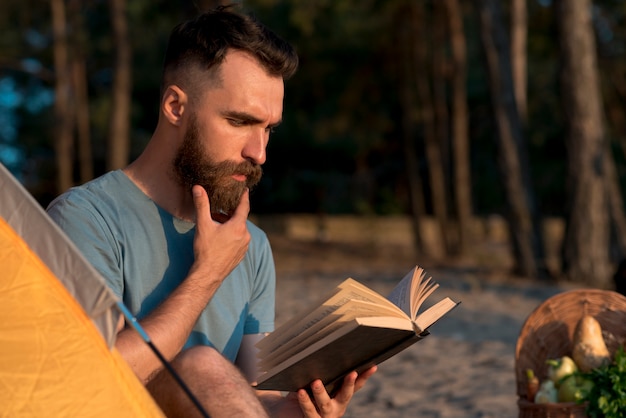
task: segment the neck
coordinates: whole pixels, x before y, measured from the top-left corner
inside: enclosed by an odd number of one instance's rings
[[[179,184],[175,177],[171,162],[173,153],[163,152],[163,148],[158,146],[158,139],[153,137],[144,151],[136,160],[122,171],[151,199],[163,209],[178,218],[190,221],[195,221],[195,208],[190,190],[187,190]]]

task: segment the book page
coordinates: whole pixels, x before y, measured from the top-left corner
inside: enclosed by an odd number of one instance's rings
[[[409,317],[413,318],[411,311],[411,285],[414,280],[415,274],[417,267],[416,267],[408,273],[394,288],[388,296],[387,299],[389,300],[401,309]]]
[[[448,297],[446,297],[421,313],[417,317],[414,321],[415,324],[421,332],[425,331],[432,325],[451,310],[457,306],[461,302],[456,302]]]
[[[331,291],[318,300],[307,309],[296,315],[283,324],[270,334],[256,344],[256,347],[260,349],[275,345],[276,341],[283,339],[285,334],[289,332],[307,317],[318,317],[322,318],[333,312],[336,307],[332,301],[341,293],[346,291],[346,289],[354,286],[352,282],[358,283],[349,277]]]
[[[323,338],[342,326],[345,323],[359,318],[389,316],[396,317],[408,318],[394,306],[382,306],[376,303],[359,300],[351,300],[342,306],[336,309],[336,311],[320,321],[299,335],[289,340],[289,344],[285,344],[266,355],[264,352],[259,352],[258,357],[260,357],[259,366],[262,372],[282,362],[295,353],[300,351]]]
[[[425,273],[423,270],[420,274],[420,280],[416,290],[414,290],[412,294],[411,309],[411,318],[415,319],[417,317],[419,310],[422,305],[427,299],[440,285],[433,281],[431,277],[429,277],[424,281]]]
[[[317,323],[328,317],[340,307],[353,300],[364,301],[388,307],[382,312],[389,312],[389,310],[397,310],[400,317],[403,313],[385,298],[372,290],[352,279],[347,279],[338,286],[339,291],[335,292],[329,299],[325,301],[318,307],[309,312],[290,321],[286,324],[282,326],[259,342],[256,347],[260,349],[260,355],[264,356],[268,355],[301,334],[306,332]],[[387,313],[380,313],[383,315]]]
[[[421,267],[417,266],[408,273],[392,291],[388,296],[388,300],[395,304],[401,309],[411,318],[415,319],[420,308],[423,302],[440,286],[429,277],[425,280],[425,272]]]
[[[342,290],[346,283],[349,279],[342,283],[330,292],[313,304],[306,310],[293,317],[286,322],[256,344],[256,347],[260,349],[270,345],[286,332],[288,332],[291,327],[316,310],[326,302],[342,291]]]

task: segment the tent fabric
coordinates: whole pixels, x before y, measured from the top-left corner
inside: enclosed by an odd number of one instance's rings
[[[79,253],[74,247],[68,246],[59,230],[49,227],[41,217],[45,212],[33,209],[34,199],[28,203],[15,197],[15,188],[5,186],[13,182],[6,179],[7,171],[0,165],[0,260],[0,398],[0,417],[164,417],[162,412],[116,349],[111,347],[79,298],[85,294],[91,312],[99,317],[115,318],[110,297],[100,276],[69,275],[60,280],[56,274],[59,266],[82,268],[81,262],[71,260]],[[5,216],[8,200],[19,202],[17,211]],[[59,255],[65,259],[51,268],[44,259],[53,259]],[[87,288],[77,281],[87,278]],[[70,291],[66,285],[69,276],[71,282]],[[18,187],[18,193],[26,193]],[[28,216],[32,219],[19,219]],[[14,227],[17,223],[19,232]]]
[[[120,313],[114,308],[117,298],[107,286],[97,270],[87,261],[73,243],[45,212],[35,200],[11,174],[4,166],[0,163],[0,215],[27,244],[37,256],[47,265],[57,278],[79,302],[88,315],[96,324],[110,347],[114,344],[117,325]]]

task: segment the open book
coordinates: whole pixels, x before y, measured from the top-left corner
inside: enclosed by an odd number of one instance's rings
[[[386,298],[353,279],[345,280],[317,304],[287,322],[257,343],[260,373],[255,389],[289,391],[305,388],[314,380],[320,378],[330,393],[339,386],[344,376],[354,370],[360,372],[389,358],[428,335],[428,328],[459,304],[447,297],[420,313],[420,308],[424,302],[439,286],[430,277],[426,279],[424,270],[420,267],[414,267]]]

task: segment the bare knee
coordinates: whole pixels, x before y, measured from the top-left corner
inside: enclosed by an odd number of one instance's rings
[[[182,351],[171,363],[172,367],[207,411],[213,417],[230,417],[237,410],[236,416],[266,416],[262,407],[251,388],[237,368],[217,351],[209,347],[203,346],[198,346]],[[187,394],[185,394],[167,370],[162,370],[147,384],[147,388],[164,412],[169,417],[196,417],[198,411]]]

